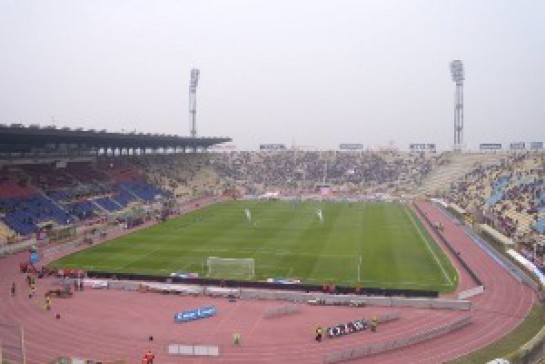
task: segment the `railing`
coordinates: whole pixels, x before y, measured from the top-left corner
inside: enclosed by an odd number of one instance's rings
[[[329,306],[352,306],[359,307],[369,305],[387,307],[410,307],[424,309],[442,309],[466,311],[471,309],[471,302],[466,300],[431,298],[413,298],[401,297],[365,296],[350,294],[332,294],[316,292],[287,291],[264,289],[221,287],[181,284],[118,280],[86,279],[83,283],[91,287],[124,290],[186,295],[197,295],[254,300],[271,300]]]
[[[322,362],[327,364],[353,360],[359,358],[365,357],[413,345],[439,337],[460,329],[471,323],[471,316],[467,316],[449,323],[430,329],[418,333],[407,337],[380,343],[364,345],[330,353],[325,355]]]
[[[219,347],[214,345],[196,345],[174,344],[169,344],[167,348],[168,355],[187,356],[209,356],[216,357],[220,355]]]
[[[22,327],[12,324],[0,323],[0,358],[8,363],[21,363],[25,364],[26,361],[24,347],[24,337]],[[0,363],[4,363],[1,360]]]

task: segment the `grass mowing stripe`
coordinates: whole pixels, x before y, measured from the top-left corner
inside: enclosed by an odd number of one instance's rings
[[[407,288],[436,290],[450,293],[454,287],[445,285],[447,281],[442,275],[434,256],[438,258],[450,278],[456,273],[442,252],[429,238],[422,243],[423,231],[418,219],[409,215],[403,204],[371,202],[348,203],[344,202],[302,202],[292,206],[290,202],[278,201],[233,201],[210,206],[140,231],[136,232],[64,258],[54,263],[56,267],[77,267],[89,270],[97,269],[119,273],[143,273],[167,276],[172,272],[183,271],[206,274],[204,263],[209,256],[228,258],[255,258],[255,279],[274,278],[296,278],[309,283],[322,283],[326,280],[338,285],[354,286],[361,282],[366,286],[377,285],[384,288]],[[252,212],[252,222],[247,221],[244,211],[248,207]],[[320,208],[325,219],[322,225],[315,211]],[[428,252],[428,248],[433,248],[433,255]]]
[[[415,222],[412,215],[407,211],[407,207],[405,205],[404,210],[405,212],[408,216],[417,231],[424,242],[428,250],[431,254],[442,272],[444,277],[448,280],[450,286],[454,285],[442,264],[437,256],[430,246],[429,243],[428,239],[425,237],[420,228]]]

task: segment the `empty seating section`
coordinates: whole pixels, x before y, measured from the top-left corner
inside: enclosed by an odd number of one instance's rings
[[[111,181],[111,177],[103,171],[95,167],[92,163],[88,162],[74,162],[67,164],[66,171],[69,175],[81,182],[85,183],[94,182],[106,182]]]
[[[54,199],[60,202],[68,202],[72,200],[80,200],[84,198],[92,198],[97,196],[109,194],[115,192],[115,188],[113,185],[97,183],[91,183],[87,184],[79,184],[75,186],[67,187],[62,189],[52,190],[47,191],[46,193],[49,197]]]
[[[117,158],[115,159],[108,159],[97,163],[97,168],[105,173],[109,177],[118,181],[122,181],[133,180],[142,178],[139,173],[137,168],[125,160]]]
[[[67,213],[61,209],[50,200],[40,195],[30,196],[32,197],[6,198],[0,198],[0,208],[4,213],[4,222],[13,230],[22,235],[33,233],[38,230],[38,224],[49,221],[53,221],[61,225],[73,222],[73,218]]]
[[[71,197],[69,193],[65,190],[51,190],[45,192],[46,194],[49,198],[59,202],[64,201],[69,201]]]
[[[35,186],[44,190],[46,190],[74,185],[77,183],[71,176],[67,174],[64,168],[57,168],[51,164],[33,164],[31,165],[23,165],[22,167],[25,172],[30,178],[30,182]]]
[[[83,162],[67,163],[66,167],[58,168],[52,164],[20,165],[8,171],[0,171],[0,213],[2,213],[3,228],[0,232],[0,241],[16,232],[22,236],[36,232],[40,223],[51,221],[61,225],[94,218],[98,215],[121,210],[136,201],[153,201],[157,197],[169,194],[143,181],[138,167],[121,158],[97,163]]]
[[[76,217],[81,220],[89,219],[95,216],[95,210],[100,209],[94,205],[91,201],[85,200],[86,201],[76,202],[65,205],[65,207],[69,214]]]
[[[112,198],[108,197],[104,197],[96,199],[95,198],[94,202],[104,209],[110,212],[113,212],[118,211],[124,207],[125,205],[122,206],[121,204],[113,200]]]
[[[121,189],[118,193],[112,196],[112,200],[116,203],[117,203],[123,207],[127,207],[131,202],[133,202],[137,201],[137,199],[134,195],[129,192],[125,190]]]
[[[36,190],[32,187],[28,185],[28,181],[24,179],[20,172],[16,171],[4,171],[0,173],[0,198],[7,197],[27,197],[32,195],[36,193]]]
[[[128,192],[147,202],[155,201],[156,197],[161,197],[165,195],[163,191],[153,186],[142,181],[133,180],[131,181],[125,181],[118,184],[119,188]]]

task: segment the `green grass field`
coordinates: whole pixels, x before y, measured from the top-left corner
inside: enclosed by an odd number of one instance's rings
[[[138,231],[63,258],[53,264],[58,267],[114,272],[155,274],[167,276],[176,271],[197,272],[202,277],[207,275],[206,259],[211,256],[226,258],[255,258],[255,281],[270,278],[296,278],[308,283],[333,282],[338,285],[359,285],[366,287],[427,289],[448,292],[455,290],[458,280],[456,271],[411,210],[403,204],[379,202],[352,203],[342,202],[301,202],[294,205],[290,202],[276,201],[233,201],[207,207],[144,230]],[[243,211],[250,208],[252,220],[248,221]],[[322,209],[324,221],[320,222],[316,209]]]

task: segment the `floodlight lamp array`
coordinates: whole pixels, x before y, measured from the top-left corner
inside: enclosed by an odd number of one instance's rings
[[[192,69],[191,72],[191,79],[190,86],[192,90],[195,90],[197,87],[199,79],[200,72],[199,69]]]
[[[459,60],[454,60],[450,63],[450,67],[452,78],[452,80],[458,83],[461,83],[465,78],[464,70],[462,62]]]

